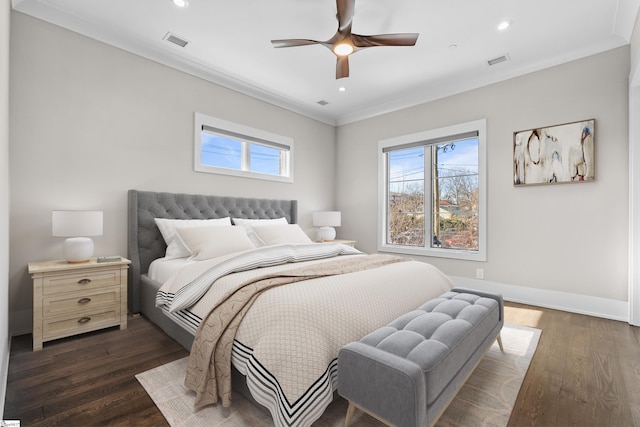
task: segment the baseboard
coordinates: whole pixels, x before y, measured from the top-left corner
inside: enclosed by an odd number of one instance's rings
[[[451,276],[456,286],[476,289],[491,292],[500,293],[506,301],[553,309],[620,321],[629,322],[628,302],[598,297],[534,288],[511,285],[483,280],[455,276]]]

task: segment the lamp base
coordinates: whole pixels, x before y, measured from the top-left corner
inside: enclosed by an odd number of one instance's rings
[[[68,263],[81,263],[88,262],[93,255],[94,251],[94,244],[91,238],[85,237],[72,237],[66,239],[63,245],[63,255]]]
[[[323,226],[325,227],[320,227],[318,233],[319,239],[323,241],[332,241],[336,238],[336,233],[335,228],[327,226]]]

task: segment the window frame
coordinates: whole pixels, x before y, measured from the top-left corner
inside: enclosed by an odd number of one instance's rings
[[[486,118],[468,122],[386,139],[378,141],[378,222],[377,251],[386,252],[484,262],[487,258],[487,199]],[[431,247],[431,225],[425,223],[425,246],[421,247],[402,245],[392,245],[387,243],[388,192],[388,169],[386,152],[391,148],[423,143],[429,145],[444,138],[475,131],[478,133],[478,251],[458,249]],[[425,163],[424,194],[431,194],[432,174],[430,162]],[[432,199],[430,196],[428,207],[425,200],[425,212],[432,212]],[[425,169],[428,164],[429,170]]]
[[[194,171],[199,172],[218,174],[280,182],[293,183],[294,157],[294,139],[218,118],[195,112],[194,117]],[[227,168],[202,164],[202,136],[203,132],[229,137],[240,141],[242,146],[241,157],[241,169]],[[257,144],[285,151],[285,158],[280,160],[280,167],[284,170],[284,174],[278,175],[248,170],[249,160],[249,152],[245,147],[250,144]]]

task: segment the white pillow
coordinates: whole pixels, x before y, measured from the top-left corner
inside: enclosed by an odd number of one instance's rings
[[[302,244],[313,243],[303,230],[299,226],[298,224],[281,224],[265,226],[261,224],[254,224],[253,227],[256,233],[266,245],[285,244]]]
[[[182,258],[190,256],[191,254],[184,246],[177,237],[176,232],[176,228],[189,227],[218,226],[231,225],[230,217],[224,217],[226,218],[212,219],[203,219],[187,220],[177,219],[153,218],[160,231],[167,245],[165,257],[167,259]]]
[[[256,247],[266,246],[266,243],[254,232],[253,225],[258,224],[264,226],[268,226],[282,224],[288,224],[288,223],[285,217],[274,219],[251,219],[233,218],[233,223],[244,228],[249,238]]]
[[[228,254],[247,250],[255,248],[249,239],[245,231],[242,227],[227,226],[215,226],[211,227],[184,227],[177,230],[178,235],[184,245],[192,254],[191,260],[204,260]]]

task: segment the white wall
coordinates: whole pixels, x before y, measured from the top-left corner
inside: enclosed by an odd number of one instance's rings
[[[11,33],[11,221],[10,302],[13,334],[31,331],[31,282],[27,272],[27,262],[61,258],[61,239],[51,237],[51,209],[95,209],[104,211],[104,236],[94,238],[97,255],[114,254],[126,255],[126,190],[131,189],[252,197],[298,199],[300,224],[311,235],[313,231],[310,213],[317,209],[334,209],[335,157],[335,131],[333,127],[276,107],[19,13],[13,11]],[[194,111],[293,138],[295,142],[294,184],[193,172],[193,115]]]
[[[520,294],[519,299],[527,300],[525,289],[530,290],[531,302],[558,307],[558,297],[606,305],[605,313],[593,313],[599,307],[573,307],[573,311],[582,311],[617,318],[626,318],[628,251],[628,96],[629,46],[418,106],[340,127],[337,133],[338,174],[337,205],[343,213],[343,225],[339,231],[344,238],[357,239],[361,248],[371,253],[376,250],[377,175],[376,150],[378,140],[483,118],[487,118],[488,140],[488,258],[486,263],[428,258],[420,258],[436,265],[462,282],[482,286],[489,283],[508,294]],[[512,179],[512,132],[591,118],[596,118],[596,181],[592,183],[514,187]],[[472,283],[476,268],[484,268],[485,282]]]
[[[9,287],[8,283],[9,277],[8,267],[9,249],[9,133],[9,51],[10,19],[10,2],[2,2],[0,9],[0,420],[3,419],[4,404],[5,400],[9,357],[9,326],[8,303]]]

